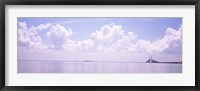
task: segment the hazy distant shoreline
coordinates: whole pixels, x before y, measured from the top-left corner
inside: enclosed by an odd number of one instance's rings
[[[35,61],[48,62],[82,62],[93,63],[91,62],[100,63],[148,63],[146,62],[140,62],[126,61],[75,61],[69,60],[71,61],[65,60],[17,60],[20,61]],[[182,62],[154,62],[157,63],[163,63],[176,64],[182,64]]]

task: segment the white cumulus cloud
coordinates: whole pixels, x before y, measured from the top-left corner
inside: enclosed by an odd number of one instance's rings
[[[27,26],[25,22],[18,22],[18,27],[19,25],[18,32],[18,42],[19,46],[26,47],[42,48],[43,47],[47,48],[61,49],[65,49],[65,51],[78,52],[134,52],[143,52],[151,54],[165,51],[165,50],[171,48],[169,47],[179,46],[181,41],[182,36],[181,31],[182,33],[182,26],[177,30],[176,30],[172,28],[167,28],[165,32],[165,34],[162,39],[159,39],[155,41],[150,41],[143,39],[136,39],[138,35],[131,31],[126,30],[126,32],[121,25],[117,25],[113,23],[108,24],[103,26],[98,30],[90,34],[87,39],[76,41],[69,38],[74,34],[72,30],[69,28],[67,28],[60,24],[52,25],[49,23],[44,24],[40,24],[39,26],[27,28]],[[44,44],[42,39],[37,32],[49,28],[49,31],[46,32],[46,36],[48,40],[48,44]]]
[[[69,28],[67,29],[63,26],[59,24],[54,25],[56,26],[52,25],[50,28],[50,32],[49,30],[46,34],[47,38],[51,41],[50,42],[52,46],[53,44],[54,48],[59,49],[63,47],[63,45],[67,39],[71,36],[72,36],[72,30]]]
[[[19,28],[23,30],[27,30],[27,27],[26,22],[18,22],[18,24]]]
[[[35,28],[35,27],[32,26],[31,28],[27,28],[26,22],[18,22],[19,27],[18,28],[18,46],[21,47],[25,47],[40,48],[44,48],[47,46],[45,45],[44,45],[42,40],[38,34],[38,33]]]
[[[134,44],[136,45],[131,47],[137,47],[135,48],[139,51],[144,51],[149,53],[153,53],[162,52],[167,49],[171,47],[178,46],[178,44],[180,44],[182,36],[181,32],[182,30],[182,26],[178,29],[180,30],[176,30],[172,28],[167,28],[167,29],[163,38],[153,42],[148,41],[144,40],[138,40],[136,44]]]
[[[64,27],[64,26],[59,24],[53,25],[49,23],[43,24],[38,25],[40,26],[32,26],[29,28],[27,27],[26,22],[18,22],[18,46],[22,49],[24,49],[24,53],[28,48],[32,51],[31,53],[27,52],[28,53],[32,56],[32,52],[37,51],[34,49],[30,49],[33,48],[40,48],[37,50],[39,50],[37,54],[33,59],[39,57],[38,59],[44,59],[49,57],[47,56],[52,56],[52,60],[55,55],[58,56],[56,59],[68,59],[72,60],[76,59],[80,60],[91,59],[102,61],[100,60],[106,60],[111,59],[120,61],[126,59],[127,61],[131,61],[134,59],[138,61],[143,61],[147,59],[149,54],[158,53],[162,52],[173,47],[180,46],[181,46],[182,32],[182,26],[177,30],[173,28],[167,28],[163,37],[163,38],[159,39],[155,41],[149,41],[145,39],[137,39],[138,34],[136,34],[131,30],[127,30],[125,31],[122,26],[123,25],[117,25],[113,23],[102,26],[99,30],[89,33],[91,35],[88,38],[80,40],[74,40],[70,38],[74,35],[74,32],[69,28]],[[49,31],[45,31],[44,36],[40,34],[42,34],[40,31],[46,29]],[[47,38],[47,43],[45,44],[44,45],[43,38]],[[167,56],[173,58],[176,56]],[[45,56],[44,56],[40,54],[45,54]],[[58,49],[59,51],[54,51]],[[54,50],[50,50],[52,49],[56,49]],[[64,50],[60,50],[59,49],[63,49]],[[78,59],[77,55],[79,55]]]
[[[127,45],[131,44],[131,43],[135,38],[136,40],[137,35],[132,32],[128,32],[126,35],[125,29],[124,31],[121,25],[117,25],[113,23],[110,24],[102,26],[100,30],[93,33],[91,33],[90,37],[95,44],[96,44],[97,48],[97,50],[98,50],[115,51],[120,50],[124,48],[127,48]]]
[[[36,30],[39,30],[40,31],[48,28],[52,25],[49,23],[45,23],[47,24],[40,24],[40,25],[36,27],[35,26]]]

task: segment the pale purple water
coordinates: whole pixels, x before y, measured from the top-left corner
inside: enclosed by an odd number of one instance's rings
[[[140,63],[122,62],[74,62],[56,61],[22,61],[18,60],[18,73],[182,73],[182,64],[176,64],[158,63]]]

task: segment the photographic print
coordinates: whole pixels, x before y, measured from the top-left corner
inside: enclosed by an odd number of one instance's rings
[[[184,27],[182,24],[182,17],[18,17],[17,22],[17,29],[12,31],[17,31],[18,37],[17,36],[18,50],[17,54],[18,60],[17,72],[20,73],[182,73],[182,28]]]

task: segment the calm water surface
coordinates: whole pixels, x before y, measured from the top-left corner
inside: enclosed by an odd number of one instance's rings
[[[82,61],[78,62],[57,61],[36,61],[18,60],[18,73],[182,73],[182,64],[176,64],[158,63],[142,63],[124,62],[80,62]]]

